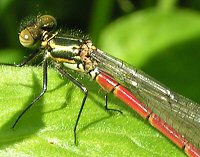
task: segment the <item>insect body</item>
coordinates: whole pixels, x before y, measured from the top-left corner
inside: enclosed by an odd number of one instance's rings
[[[75,144],[77,142],[76,133],[77,127],[88,93],[87,89],[71,75],[66,71],[69,69],[82,72],[87,74],[107,91],[112,93],[133,109],[140,115],[147,120],[155,127],[169,138],[179,147],[185,151],[188,156],[200,156],[200,138],[199,134],[200,128],[200,106],[194,102],[179,95],[173,92],[169,89],[150,77],[146,74],[132,66],[114,57],[107,54],[94,46],[91,40],[85,38],[81,39],[77,37],[56,30],[57,23],[54,17],[47,15],[37,17],[36,21],[29,24],[22,30],[19,36],[20,43],[25,47],[38,49],[37,53],[32,53],[29,57],[17,66],[21,66],[25,65],[34,58],[42,54],[43,56],[43,88],[39,96],[35,98],[32,102],[18,117],[13,126],[14,127],[25,112],[43,96],[47,89],[47,69],[48,61],[51,60],[57,70],[65,77],[72,81],[76,85],[85,93],[74,129]],[[106,109],[107,107],[107,94],[106,96]]]

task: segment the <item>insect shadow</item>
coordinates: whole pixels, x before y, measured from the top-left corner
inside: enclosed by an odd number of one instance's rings
[[[27,113],[23,115],[22,120],[21,118],[19,122],[13,129],[12,127],[14,123],[19,115],[24,109],[27,106],[33,101],[34,97],[38,95],[42,89],[41,82],[35,73],[33,73],[32,76],[32,82],[33,82],[32,86],[26,85],[22,85],[30,88],[31,88],[31,93],[28,99],[21,109],[12,116],[0,129],[0,149],[6,148],[8,145],[12,145],[21,141],[24,139],[29,137],[38,132],[40,128],[44,127],[44,124],[42,120],[42,113],[44,101],[43,103],[43,98],[38,102],[40,103],[39,105],[35,104]],[[14,103],[16,102],[13,102],[13,105],[19,105]]]

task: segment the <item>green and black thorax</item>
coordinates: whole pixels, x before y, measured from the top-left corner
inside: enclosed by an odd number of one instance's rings
[[[91,40],[87,39],[82,39],[71,37],[71,35],[63,32],[59,30],[55,30],[57,23],[53,16],[47,15],[42,15],[44,16],[39,16],[35,22],[30,24],[30,26],[26,26],[21,32],[19,36],[20,41],[23,46],[25,47],[32,48],[38,48],[39,50],[39,54],[43,53],[44,57],[45,58],[49,58],[53,60],[56,64],[60,64],[66,67],[74,70],[88,73],[93,79],[97,74],[98,73],[96,68],[97,64],[97,61],[91,57],[92,53],[97,50],[95,46],[93,44]]]

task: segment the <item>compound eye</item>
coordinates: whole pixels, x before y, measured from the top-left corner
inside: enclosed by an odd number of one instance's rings
[[[38,18],[36,25],[40,28],[47,29],[45,30],[50,30],[54,29],[57,25],[57,21],[56,20],[53,16],[49,15],[43,15],[39,17]]]
[[[33,46],[35,41],[33,37],[29,31],[28,29],[23,29],[25,30],[21,31],[20,35],[19,33],[19,38],[20,42],[23,46],[28,48],[32,46]]]
[[[19,39],[21,44],[25,47],[30,48],[35,46],[36,44],[40,39],[42,35],[42,32],[44,32],[40,29],[34,26],[32,27],[27,27],[26,29],[22,30],[20,34],[19,35]]]

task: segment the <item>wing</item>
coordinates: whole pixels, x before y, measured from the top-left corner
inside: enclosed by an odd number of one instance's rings
[[[97,49],[98,50],[91,54],[94,59],[98,62],[98,69],[103,72],[110,74],[111,76],[122,84],[132,92],[136,97],[150,108],[155,113],[181,134],[188,140],[200,149],[200,138],[199,134],[200,130],[200,105],[172,91],[160,83],[143,72],[128,64],[114,57],[107,54],[101,50]]]

